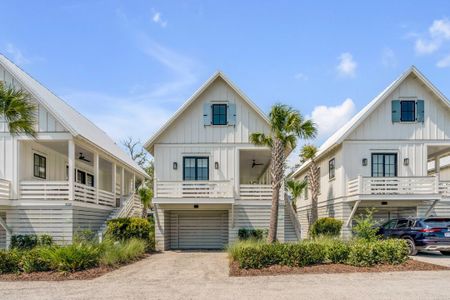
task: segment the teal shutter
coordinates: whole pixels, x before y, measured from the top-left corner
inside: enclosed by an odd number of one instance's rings
[[[416,115],[417,122],[424,122],[424,100],[417,100],[416,102],[416,106],[417,110]]]
[[[227,117],[228,125],[236,125],[236,104],[232,103],[234,104],[231,104],[227,105]]]
[[[401,107],[400,100],[392,100],[392,121],[393,123],[398,122],[400,122],[401,118]]]
[[[203,106],[203,118],[204,126],[208,126],[211,125],[212,121],[212,119],[211,114],[212,116],[211,104],[209,103],[204,103]]]

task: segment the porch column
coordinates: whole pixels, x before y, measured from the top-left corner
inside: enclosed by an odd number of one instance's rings
[[[435,173],[439,180],[440,178],[440,156],[435,156],[434,161],[435,159]]]
[[[74,200],[74,192],[75,172],[75,144],[73,140],[71,139],[72,140],[68,140],[68,184],[69,196],[69,200]]]
[[[117,177],[116,171],[117,173],[117,167],[115,162],[113,162],[112,165],[112,191],[114,195],[114,198],[116,198],[116,184],[117,180],[116,175]]]
[[[98,193],[99,187],[99,154],[96,152],[94,152],[94,178],[95,196],[95,201],[98,205],[99,201],[99,191]]]
[[[136,177],[134,173],[133,174],[132,188],[132,192],[134,195],[136,188]]]
[[[125,172],[124,168],[122,165],[121,172],[121,182],[120,189],[121,195],[122,197],[125,193],[125,177],[124,179]]]

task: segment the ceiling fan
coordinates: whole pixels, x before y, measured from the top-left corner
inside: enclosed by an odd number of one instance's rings
[[[90,160],[89,160],[84,156],[82,152],[80,152],[79,155],[78,159],[86,162],[90,162]]]
[[[256,166],[265,165],[262,163],[256,163],[256,160],[254,159],[253,158],[252,167],[253,168]]]

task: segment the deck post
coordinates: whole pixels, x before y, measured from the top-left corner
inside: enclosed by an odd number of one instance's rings
[[[75,145],[74,141],[72,139],[68,140],[68,182],[69,200],[73,201],[74,199],[74,192],[75,172]]]
[[[116,197],[116,192],[117,176],[117,166],[115,162],[113,162],[112,165],[112,191],[114,195],[114,200]]]
[[[99,191],[98,193],[99,187],[99,154],[96,152],[94,152],[94,178],[95,196],[95,201],[98,205],[99,203]]]
[[[122,197],[125,193],[125,187],[124,189],[125,184],[125,180],[124,175],[125,177],[125,171],[123,166],[122,165],[121,172],[121,187],[120,192],[121,190],[121,195]]]
[[[346,227],[350,227],[349,226],[354,215],[355,214],[358,207],[361,201],[362,200],[359,200],[355,202],[355,205],[354,205],[349,217],[346,222]]]

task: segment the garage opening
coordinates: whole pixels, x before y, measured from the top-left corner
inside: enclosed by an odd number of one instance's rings
[[[228,211],[219,211],[200,210],[196,211],[170,211],[170,249],[224,249],[228,242]]]
[[[407,217],[417,217],[417,207],[377,207],[373,215],[374,219],[379,223],[377,224],[382,224],[392,219]],[[362,215],[366,215],[366,208],[358,208],[355,214],[355,217],[358,217]],[[355,225],[354,217],[353,219],[353,225]]]

